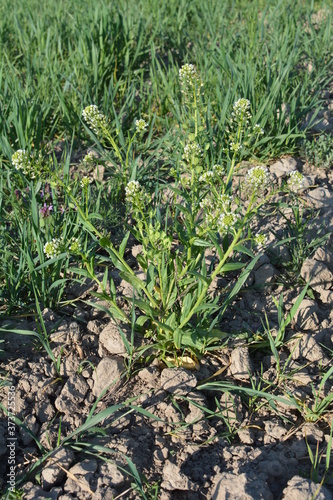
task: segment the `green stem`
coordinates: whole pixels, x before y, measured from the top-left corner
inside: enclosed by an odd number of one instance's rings
[[[195,312],[198,306],[199,307],[206,295],[207,290],[216,276],[218,275],[226,261],[233,251],[238,241],[243,230],[244,224],[248,214],[250,211],[253,199],[253,196],[243,220],[243,224],[236,234],[236,235],[230,246],[224,255],[223,258],[218,265],[215,270],[212,274],[208,284],[206,284],[198,298],[196,302],[189,313],[179,326],[179,329],[182,329],[189,321]]]

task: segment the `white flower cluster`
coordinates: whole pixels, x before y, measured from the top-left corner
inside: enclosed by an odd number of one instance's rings
[[[125,188],[125,197],[127,202],[130,203],[139,208],[143,208],[144,203],[148,200],[148,196],[144,189],[140,184],[138,181],[133,180],[129,182]]]
[[[240,143],[230,142],[230,150],[236,153],[240,151],[242,149],[242,145]]]
[[[268,239],[266,234],[260,233],[256,233],[254,240],[255,244],[259,247],[260,247],[264,246],[267,242]]]
[[[16,170],[21,171],[24,175],[28,175],[31,179],[35,179],[35,174],[33,170],[33,166],[31,162],[32,158],[33,160],[33,155],[30,155],[27,151],[23,150],[17,150],[12,156],[12,164],[15,168]]]
[[[212,171],[207,171],[200,176],[199,181],[200,182],[208,184],[211,182],[214,177],[214,172]]]
[[[147,130],[148,125],[149,124],[142,119],[140,119],[135,121],[136,131],[139,132],[143,132]]]
[[[92,181],[93,180],[86,176],[85,176],[81,179],[80,184],[82,188],[87,188]]]
[[[89,163],[87,164],[94,163],[95,163],[96,159],[96,158],[93,152],[91,151],[85,155],[83,159],[83,163]]]
[[[199,98],[202,86],[203,88],[203,83],[197,71],[196,67],[192,64],[185,64],[180,68],[179,72],[179,76],[181,87],[181,91],[183,95],[185,102],[189,102],[193,100],[194,94],[194,90],[197,99]]]
[[[200,203],[200,208],[204,210],[205,214],[205,221],[208,227],[213,230],[218,228],[220,224],[221,214],[227,215],[231,213],[230,206],[231,208],[232,197],[227,194],[223,194],[217,199],[210,194],[208,194]]]
[[[90,127],[97,135],[102,129],[107,127],[107,120],[105,116],[101,113],[96,105],[89,105],[83,110],[82,114],[83,118]]]
[[[253,128],[253,135],[263,135],[264,133],[264,131],[259,124],[255,124]]]
[[[249,99],[241,98],[234,103],[233,107],[233,111],[231,114],[231,119],[232,123],[237,126],[242,125],[240,126],[244,127],[249,124],[249,122],[252,117],[251,113],[249,111],[250,107],[250,103]]]
[[[258,193],[264,190],[268,187],[270,179],[269,178],[269,172],[267,168],[262,166],[257,166],[251,168],[248,172],[245,178],[245,190],[251,193]]]
[[[224,234],[234,229],[235,226],[237,222],[240,218],[240,215],[236,213],[232,212],[226,212],[222,214],[221,214],[218,221],[218,226],[220,233]]]
[[[49,242],[47,242],[44,246],[44,251],[45,255],[50,259],[53,258],[57,256],[61,253],[61,248],[63,243],[61,239],[57,238],[58,239],[54,238]]]
[[[289,173],[289,178],[287,182],[287,184],[290,190],[294,192],[298,192],[300,190],[304,187],[304,177],[299,171],[295,170]]]
[[[193,142],[191,142],[184,147],[184,152],[182,158],[188,163],[192,163],[193,159],[197,159],[201,157],[202,157],[202,151],[200,147],[197,143]]]
[[[78,253],[81,249],[80,243],[79,242],[79,238],[77,238],[73,237],[70,244],[69,249],[72,253]]]
[[[215,175],[223,177],[226,173],[226,168],[225,168],[218,164],[214,164],[216,165],[213,165],[212,169]]]

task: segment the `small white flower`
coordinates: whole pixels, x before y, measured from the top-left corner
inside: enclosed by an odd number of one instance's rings
[[[147,201],[148,197],[148,196],[144,189],[140,184],[138,181],[134,180],[129,182],[125,188],[125,197],[127,202],[133,204],[134,206],[141,207]]]
[[[148,127],[148,123],[147,123],[142,119],[140,119],[135,121],[136,131],[138,132],[142,132],[146,131]]]

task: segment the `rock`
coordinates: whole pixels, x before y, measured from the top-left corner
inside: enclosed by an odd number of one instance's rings
[[[211,500],[225,500],[230,499],[253,500],[273,500],[273,496],[266,482],[260,479],[250,480],[245,473],[239,474],[235,474],[231,472],[224,472],[217,476],[214,481],[217,483],[212,493]]]
[[[73,374],[68,380],[62,390],[55,402],[55,407],[60,411],[66,413],[71,413],[73,408],[79,403],[83,401],[89,389],[88,385],[84,378],[77,374]]]
[[[295,170],[296,170],[297,164],[297,160],[291,157],[287,157],[289,158],[283,158],[274,163],[270,166],[270,172],[274,174],[277,178],[282,178],[286,177],[289,173]]]
[[[144,382],[148,389],[149,388],[157,388],[159,384],[160,373],[157,367],[155,366],[148,366],[148,367],[141,370],[138,374],[139,378]]]
[[[42,482],[43,489],[49,491],[52,487],[57,485],[61,483],[64,478],[66,474],[64,470],[58,466],[58,464],[62,466],[67,471],[74,460],[74,452],[70,449],[60,448],[57,452],[50,457],[48,463],[51,464],[44,468],[41,474]]]
[[[88,473],[94,473],[97,469],[98,465],[96,460],[94,459],[86,459],[81,462],[76,464],[72,467],[71,466],[70,472],[75,475],[84,475]]]
[[[39,421],[39,422],[43,423],[51,421],[55,414],[55,410],[48,397],[45,397],[47,398],[40,400],[37,409],[37,417]]]
[[[94,385],[92,391],[97,398],[105,389],[109,387],[109,390],[113,390],[118,387],[122,375],[125,369],[125,366],[123,358],[116,356],[111,357],[107,357],[101,360],[93,374],[92,379],[93,377]]]
[[[319,188],[314,189],[307,193],[305,197],[306,201],[312,204],[314,207],[319,208],[331,208],[333,205],[333,196],[330,190],[326,188],[322,187],[317,187]]]
[[[102,331],[99,337],[99,342],[106,350],[109,354],[114,355],[126,356],[126,350],[123,342],[121,336],[119,329],[117,325],[113,323],[109,323]],[[100,356],[104,353],[99,352]]]
[[[310,480],[305,479],[299,476],[295,476],[290,480],[288,481],[287,486],[283,491],[283,495],[282,500],[312,500],[314,497],[317,500],[332,500],[332,496],[328,489],[324,486],[321,486]]]
[[[321,443],[323,441],[324,435],[323,431],[315,424],[313,423],[307,423],[303,426],[302,430],[304,438],[308,441],[309,444],[317,444],[317,442]]]
[[[69,377],[73,374],[77,373],[79,367],[80,361],[77,355],[72,354],[65,358],[64,358],[60,366],[60,375],[62,376]]]
[[[324,366],[330,363],[330,359],[326,355],[323,350],[320,346],[316,341],[312,334],[303,334],[301,339],[296,339],[290,343],[290,347],[292,354],[292,358],[296,360],[300,358],[306,359],[312,362],[320,361]],[[297,378],[298,374],[296,372],[295,377]]]
[[[272,264],[264,264],[258,268],[255,272],[254,274],[255,282],[256,285],[263,285],[270,284],[273,280],[274,277],[277,273],[276,269],[274,268]]]
[[[268,420],[264,422],[265,430],[265,432],[271,437],[280,441],[284,436],[287,432],[287,430],[281,425],[280,424],[273,421],[268,421]]]
[[[286,472],[286,470],[282,463],[277,459],[270,459],[262,461],[259,464],[259,470],[262,472],[266,473],[268,476],[273,477],[278,477],[285,476]]]
[[[309,299],[303,299],[294,317],[294,319],[299,327],[303,330],[315,330],[319,323],[319,320],[317,314],[319,310],[317,303],[313,300]]]
[[[239,380],[245,380],[249,379],[253,371],[251,360],[249,354],[248,347],[238,347],[232,351],[230,359],[231,364],[230,365],[230,372],[233,377]]]
[[[24,500],[41,500],[46,498],[50,500],[57,500],[63,491],[61,487],[52,488],[48,493],[39,486],[34,485],[32,482],[28,482],[22,487],[24,494]]]
[[[171,462],[167,462],[163,469],[162,478],[163,480],[161,486],[164,489],[170,491],[176,490],[187,491],[192,490],[192,491],[197,489],[193,483],[183,474],[180,471],[179,467]]]
[[[30,414],[25,419],[24,424],[36,437],[37,435],[40,427],[37,421],[35,416]],[[23,429],[21,429],[20,434],[21,434],[21,438],[24,445],[28,445],[29,443],[33,441],[33,437]]]
[[[324,248],[318,248],[313,256],[313,260],[314,259],[325,264],[329,270],[333,273],[333,255],[328,249]]]
[[[311,258],[305,260],[301,269],[301,275],[303,279],[307,282],[309,281],[311,288],[320,293],[323,290],[328,290],[332,288],[333,282],[333,274],[324,263],[314,259],[315,258]]]
[[[165,390],[170,393],[181,395],[187,395],[192,389],[196,387],[197,383],[197,379],[193,374],[182,368],[167,368],[162,371],[160,383],[161,383],[161,388]]]

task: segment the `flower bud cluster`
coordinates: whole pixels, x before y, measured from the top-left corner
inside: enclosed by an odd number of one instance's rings
[[[235,228],[236,223],[240,220],[240,215],[234,212],[226,212],[222,214],[221,214],[218,220],[218,227],[219,231],[221,234],[225,234],[231,231]]]
[[[290,190],[294,192],[298,192],[300,190],[304,187],[304,177],[299,171],[295,170],[289,173],[289,178],[287,182],[287,184]]]
[[[54,238],[49,242],[48,242],[44,245],[44,249],[43,249],[46,256],[50,259],[56,257],[60,254],[62,249],[63,243],[62,239],[58,238]]]
[[[17,150],[12,156],[12,164],[16,170],[21,171],[25,175],[31,179],[35,179],[36,175],[35,170],[40,170],[42,163],[42,157],[41,152],[37,158],[33,155],[24,150]]]
[[[83,110],[82,114],[83,118],[91,129],[97,134],[98,134],[102,131],[107,127],[107,120],[105,116],[101,113],[96,105],[89,105]]]
[[[86,176],[85,176],[81,179],[80,183],[81,187],[85,189],[88,188],[89,185],[92,181],[92,179]]]
[[[144,119],[140,119],[135,121],[136,131],[138,132],[142,132],[146,131],[148,127],[148,123],[143,120]]]
[[[197,100],[200,96],[202,86],[203,88],[203,83],[197,71],[196,67],[192,64],[185,64],[180,68],[179,73],[179,77],[180,81],[181,89],[185,103],[193,102],[195,96]]]
[[[252,117],[252,116],[249,111],[250,107],[250,102],[248,99],[242,98],[240,99],[234,103],[233,107],[233,111],[231,115],[232,117],[232,121],[238,124],[245,125],[247,125]]]
[[[231,207],[232,197],[227,194],[223,194],[218,198],[210,194],[207,194],[200,203],[200,208],[204,211],[205,215],[205,222],[208,229],[215,230],[219,230],[220,225],[220,221],[222,214],[226,215],[231,213]]]
[[[135,207],[141,209],[143,208],[145,204],[148,200],[148,195],[144,189],[140,184],[138,181],[134,180],[129,182],[125,188],[125,194],[126,202],[130,203]]]
[[[184,152],[182,158],[185,162],[189,164],[197,162],[203,156],[202,151],[202,150],[198,144],[194,142],[191,142],[184,147]]]
[[[207,171],[201,175],[199,179],[199,183],[200,182],[207,184],[211,183],[213,181],[214,177],[214,172],[212,171]]]
[[[269,176],[269,172],[267,168],[262,166],[257,166],[250,169],[247,174],[245,178],[245,190],[251,194],[257,194],[265,190],[268,186],[270,181]]]
[[[76,254],[80,252],[81,248],[81,246],[79,242],[79,238],[72,237],[70,244],[69,249],[73,254]]]

